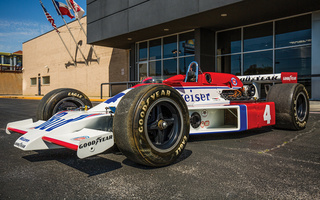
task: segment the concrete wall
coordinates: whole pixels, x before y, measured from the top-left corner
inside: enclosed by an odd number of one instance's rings
[[[22,94],[22,73],[4,73],[0,72],[0,94],[6,94],[4,95],[11,94]]]
[[[52,31],[24,43],[23,46],[24,57],[23,62],[24,69],[23,78],[23,95],[33,95],[38,94],[38,84],[34,86],[31,85],[31,78],[37,78],[39,73],[41,77],[46,76],[50,76],[50,84],[46,85],[41,84],[41,94],[45,94],[54,89],[59,88],[74,88],[79,90],[90,96],[100,96],[100,83],[110,82],[110,70],[124,68],[126,72],[129,68],[128,59],[128,52],[129,51],[105,47],[95,46],[94,48],[97,54],[100,59],[99,64],[96,60],[96,56],[90,49],[90,45],[86,45],[86,38],[77,21],[68,24],[68,25],[78,43],[82,43],[80,48],[88,62],[88,66],[85,65],[84,60],[81,54],[65,26],[59,28],[60,34],[72,55],[76,59],[77,65],[73,66],[73,61],[56,32]],[[112,73],[113,80],[122,81],[127,81],[128,77],[127,73],[123,74],[119,73]],[[82,26],[86,29],[86,17],[81,19]],[[108,94],[108,87],[104,86],[104,94]]]

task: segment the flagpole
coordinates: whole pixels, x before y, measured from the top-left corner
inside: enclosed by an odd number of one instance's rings
[[[59,31],[55,25],[56,24],[51,24],[54,25],[53,27],[59,36],[59,37],[61,40],[69,55],[74,63],[75,66],[77,66],[75,59],[73,57],[70,52],[61,36]],[[39,0],[41,5],[45,12],[46,9],[45,9],[41,0]],[[48,14],[52,19],[53,21],[53,19],[49,13]],[[45,14],[46,16],[46,11]]]
[[[54,0],[52,0],[52,2],[54,5],[56,9],[59,13],[63,20],[69,32],[78,48],[84,60],[86,65],[88,66],[87,60],[86,59],[79,46],[73,35],[68,26],[64,18],[59,9],[55,3]]]
[[[80,21],[77,13],[73,6],[71,4],[69,0],[67,0],[67,3],[69,7],[71,7],[76,16],[78,22],[82,30],[86,37],[87,39],[87,34],[82,25]],[[96,51],[94,49],[93,45],[89,45],[91,46],[94,53],[97,59],[98,64],[100,59],[99,56],[98,58]]]
[[[57,32],[60,38],[68,53],[72,59],[74,63],[75,66],[77,66],[75,59],[73,57],[67,47],[60,34],[60,32]]]

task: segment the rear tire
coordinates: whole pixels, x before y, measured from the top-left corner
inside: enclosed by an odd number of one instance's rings
[[[52,116],[58,112],[66,110],[72,110],[85,106],[92,107],[91,101],[89,99],[84,93],[75,89],[67,88],[59,88],[48,93],[42,98],[38,106],[36,116],[38,120],[47,120],[51,118]]]
[[[189,136],[189,131],[190,125],[187,105],[178,92],[174,89],[168,86],[162,85],[144,85],[130,91],[121,99],[115,111],[113,129],[116,144],[122,153],[129,159],[135,162],[145,165],[159,167],[171,164],[181,155]]]
[[[275,128],[283,129],[296,130],[300,130],[305,128],[306,126],[309,115],[309,98],[308,93],[305,88],[302,84],[277,84],[273,86],[269,90],[266,101],[275,103],[276,117],[276,123]]]

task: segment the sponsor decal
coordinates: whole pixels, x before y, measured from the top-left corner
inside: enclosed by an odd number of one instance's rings
[[[202,121],[200,126],[202,127],[200,128],[204,128],[205,124],[205,123],[206,122]]]
[[[198,94],[181,94],[182,98],[187,102],[193,102],[208,101],[210,100],[210,93],[205,94],[201,94],[202,93]],[[189,91],[192,92],[192,90]]]
[[[239,85],[238,84],[236,79],[235,78],[231,78],[231,83],[235,86]]]
[[[90,148],[90,152],[91,150],[92,152],[95,150],[94,146],[98,145],[100,143],[104,142],[108,140],[110,140],[114,137],[111,135],[103,137],[98,137],[97,139],[84,143],[79,145],[79,149],[86,148]]]
[[[88,136],[81,136],[80,137],[72,138],[71,140],[78,141],[85,140],[83,139],[87,139],[90,137]]]
[[[203,117],[207,117],[208,115],[208,111],[206,110],[202,110],[201,113],[202,118]]]
[[[238,78],[243,82],[249,82],[266,81],[280,81],[280,77],[279,75],[281,74],[273,74],[271,75],[261,75],[253,76],[249,76],[243,77],[245,76],[239,76]]]
[[[210,125],[210,121],[208,120],[206,121],[202,121],[200,127],[201,125],[201,129],[202,128],[206,127]]]
[[[24,148],[27,146],[25,145],[21,142],[22,143],[16,142],[15,141],[14,146]]]
[[[292,72],[283,72],[282,71],[281,76],[282,83],[297,83],[297,73],[295,72],[296,73]]]
[[[29,142],[30,140],[24,137],[20,137],[19,140],[26,142]]]
[[[287,81],[297,80],[297,77],[293,77],[292,75],[288,77],[283,77],[283,80],[289,80]]]

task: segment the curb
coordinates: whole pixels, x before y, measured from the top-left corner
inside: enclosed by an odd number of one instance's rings
[[[16,99],[20,99],[33,100],[40,100],[44,97],[42,96],[0,96],[0,98]],[[102,102],[107,100],[109,98],[104,99],[100,99],[92,98],[89,97],[90,101],[95,102]]]

